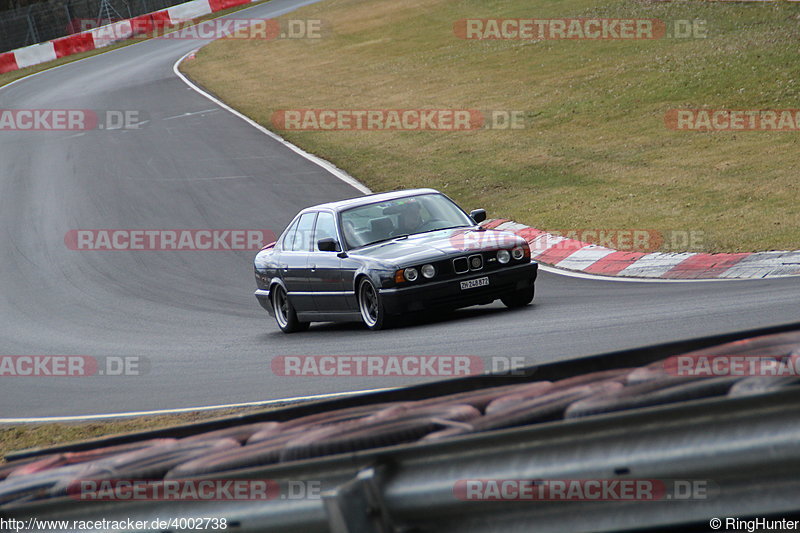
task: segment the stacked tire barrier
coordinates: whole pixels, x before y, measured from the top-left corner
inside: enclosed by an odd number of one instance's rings
[[[231,426],[180,438],[161,438],[83,451],[53,453],[15,460],[0,466],[0,511],[23,503],[67,496],[69,488],[82,479],[108,480],[123,479],[148,480],[171,480],[232,473],[243,469],[288,463],[391,446],[438,442],[467,435],[549,422],[567,421],[629,410],[703,399],[747,397],[799,386],[798,359],[800,332],[794,331],[736,341],[662,359],[643,366],[602,370],[556,380],[540,380],[493,387],[412,401],[398,401],[361,405],[292,419]],[[758,361],[760,374],[742,373],[687,375],[680,371],[685,362],[725,360],[730,364],[748,357]]]

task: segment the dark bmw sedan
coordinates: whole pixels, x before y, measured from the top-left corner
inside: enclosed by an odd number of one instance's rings
[[[532,302],[538,266],[531,258],[530,248],[525,240],[510,232],[484,229],[478,225],[486,218],[485,210],[478,209],[468,214],[445,195],[432,188],[376,194],[310,207],[300,212],[275,243],[268,245],[257,254],[254,262],[257,287],[255,296],[285,333],[303,330],[313,321],[362,321],[372,330],[386,328],[400,315],[434,309],[452,309],[502,300],[507,307],[520,307]]]

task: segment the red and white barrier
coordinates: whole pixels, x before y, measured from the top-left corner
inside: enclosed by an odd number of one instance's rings
[[[56,55],[54,45],[52,41],[41,43],[18,49],[14,53],[18,68],[24,68],[33,65],[56,59]]]
[[[492,220],[482,225],[486,227],[511,231],[526,239],[531,246],[533,259],[560,269],[606,276],[672,279],[706,279],[727,278],[731,279],[760,278],[800,275],[800,251],[775,251],[751,253],[699,253],[683,252],[677,253],[620,251],[552,234],[507,220]]]
[[[174,6],[167,9],[170,19],[174,21],[189,20],[203,16],[212,13],[211,7],[208,0],[195,0],[190,2],[185,3]]]
[[[143,35],[229,8],[250,3],[258,0],[193,0],[156,12],[150,13],[53,40],[29,46],[0,54],[0,73],[13,71],[82,52],[98,49],[137,35]]]

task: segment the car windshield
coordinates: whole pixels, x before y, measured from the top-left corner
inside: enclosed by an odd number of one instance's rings
[[[457,205],[441,194],[431,193],[400,198],[353,208],[342,212],[342,227],[345,240],[348,248],[354,248],[398,237],[456,227],[467,227],[475,224]]]

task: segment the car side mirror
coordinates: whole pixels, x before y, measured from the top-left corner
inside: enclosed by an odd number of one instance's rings
[[[327,252],[336,252],[340,251],[338,243],[334,238],[324,238],[317,241],[317,246],[320,251]]]
[[[476,209],[470,212],[470,216],[476,223],[480,223],[486,220],[487,215],[485,210],[483,209]]]

